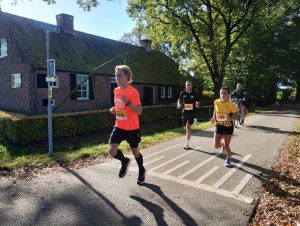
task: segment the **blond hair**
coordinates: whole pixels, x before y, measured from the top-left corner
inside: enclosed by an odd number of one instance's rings
[[[133,82],[132,77],[132,72],[129,66],[125,65],[117,65],[115,68],[115,72],[117,72],[119,70],[123,71],[126,76],[128,76],[128,82],[131,83]]]

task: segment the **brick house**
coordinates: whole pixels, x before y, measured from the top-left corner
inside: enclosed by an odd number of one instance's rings
[[[56,65],[57,82],[53,84],[53,97],[56,103],[60,102],[82,81],[90,74],[92,69],[112,59],[117,56],[127,52],[128,54],[122,56],[100,68],[95,72],[95,76],[89,79],[78,87],[76,92],[71,95],[57,111],[61,112],[80,111],[108,108],[112,105],[112,93],[116,85],[114,74],[114,66],[120,64],[126,64],[130,66],[133,72],[134,85],[139,91],[143,105],[148,105],[175,102],[183,83],[183,79],[178,70],[178,65],[164,54],[157,51],[151,50],[151,40],[142,40],[141,46],[135,46],[125,43],[74,30],[73,16],[65,14],[56,15],[57,25],[61,28],[61,33],[50,33],[50,59],[55,59]],[[46,74],[46,54],[45,31],[35,27],[34,20],[6,13],[0,12],[0,98],[0,109],[28,114],[39,114],[47,112],[47,84],[45,80]]]

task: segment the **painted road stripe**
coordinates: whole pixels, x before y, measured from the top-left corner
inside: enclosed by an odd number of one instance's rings
[[[144,160],[156,155],[164,152],[177,147],[180,146],[181,146],[181,144],[178,144],[174,145],[170,147],[166,148],[154,153],[150,154],[146,156],[143,156],[143,158]],[[136,162],[133,162],[133,164],[136,164]],[[133,157],[131,157],[129,158],[133,159]]]
[[[200,183],[205,180],[205,179],[211,175],[220,168],[218,167],[220,166],[216,166],[210,170],[202,176],[195,181],[196,183]]]
[[[184,162],[166,171],[161,174],[169,174],[174,171],[185,165],[189,163],[191,161],[184,161]]]
[[[162,167],[172,162],[185,156],[195,151],[193,150],[191,150],[187,152],[174,158],[169,160],[170,161],[166,161],[166,162],[154,167],[153,168],[148,170],[149,171],[153,171]]]
[[[190,181],[185,179],[181,179],[177,177],[170,175],[161,174],[156,172],[151,171],[147,171],[147,175],[149,176],[153,176],[158,178],[163,179],[174,182],[189,186],[200,189],[206,191],[214,193],[230,198],[247,203],[251,204],[254,200],[253,198],[244,196],[240,194],[233,194],[232,192],[217,188],[212,187],[212,186],[200,183],[195,183],[194,181]],[[138,168],[131,168],[130,171],[137,172],[138,172]],[[108,167],[113,167],[118,168],[117,166],[109,165],[104,164],[106,163],[102,163],[102,165],[106,165]]]
[[[183,175],[178,176],[178,178],[182,179],[186,177],[194,172],[209,162],[212,161],[212,160],[222,154],[220,153],[218,154],[217,154],[214,156],[208,158],[202,162],[198,164],[194,167],[182,174]]]
[[[145,166],[149,165],[164,158],[164,156],[159,156],[161,157],[158,157],[150,161],[143,164]],[[138,166],[134,166],[133,168],[137,167]]]
[[[248,174],[242,179],[242,180],[239,185],[238,184],[232,192],[234,194],[240,194],[240,193],[246,185],[251,179],[253,176],[254,175]]]
[[[213,185],[214,188],[218,188],[230,178],[238,169],[239,168],[253,155],[251,154],[249,154],[245,156],[235,167],[235,168],[232,169],[226,174],[218,181]]]
[[[174,145],[170,147],[166,148],[162,150],[148,155],[143,158],[146,159],[148,158],[156,155],[169,150],[175,148],[179,146],[181,146],[181,144],[178,144]]]

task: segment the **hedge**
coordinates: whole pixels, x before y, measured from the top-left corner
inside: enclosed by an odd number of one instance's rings
[[[53,116],[53,138],[63,138],[99,131],[105,128],[112,127],[115,120],[114,116],[110,114],[109,110],[97,110],[93,111],[71,113],[55,114]],[[48,134],[48,124],[47,115],[34,116],[16,115],[7,115],[0,114],[0,137],[4,138],[15,144],[25,144],[47,140]],[[140,118],[141,125],[143,122],[156,121],[171,118],[179,118],[180,114],[175,105],[157,105],[153,106],[147,106],[143,107],[143,113]],[[199,112],[204,115],[208,115],[207,108],[202,108]]]

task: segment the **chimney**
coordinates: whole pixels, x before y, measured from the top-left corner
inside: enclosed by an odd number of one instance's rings
[[[140,41],[140,46],[144,48],[147,52],[151,52],[151,45],[152,41],[148,39],[143,39],[141,40]]]
[[[57,25],[60,26],[63,31],[68,32],[73,32],[74,30],[74,24],[73,19],[74,21],[74,16],[62,13],[62,14],[57,15],[56,17]]]

